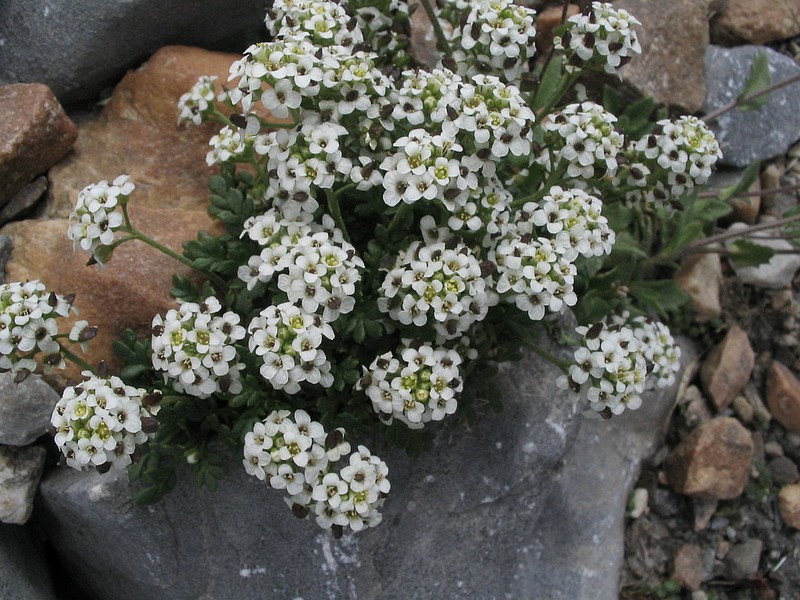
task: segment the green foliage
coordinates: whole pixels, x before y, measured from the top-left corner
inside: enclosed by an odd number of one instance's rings
[[[744,239],[737,239],[729,244],[728,249],[728,258],[733,261],[738,265],[743,267],[750,266],[757,266],[763,264],[768,263],[775,254],[775,249]]]
[[[769,94],[764,94],[752,99],[747,100],[748,96],[755,94],[767,88],[771,83],[771,79],[769,68],[768,56],[766,52],[759,52],[755,56],[751,64],[746,81],[737,99],[737,105],[740,111],[745,112],[759,109],[767,103],[769,99]]]

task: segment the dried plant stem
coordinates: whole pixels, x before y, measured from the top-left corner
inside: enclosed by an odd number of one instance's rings
[[[741,98],[738,98],[731,102],[713,111],[702,117],[703,121],[708,123],[714,120],[723,114],[735,108],[741,104],[745,104],[753,100],[794,83],[800,81],[800,73],[785,79],[768,86],[763,89]]]
[[[729,231],[711,236],[698,241],[691,244],[682,250],[676,253],[673,257],[678,257],[687,254],[709,251],[705,247],[734,238],[743,238],[753,233],[772,229],[776,229],[791,223],[800,221],[800,214],[770,222],[750,226],[745,230]]]

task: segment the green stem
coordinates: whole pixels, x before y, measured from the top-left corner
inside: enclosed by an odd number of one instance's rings
[[[412,210],[411,205],[401,202],[398,209],[389,225],[388,230],[389,233],[393,233],[404,219],[407,214]]]
[[[439,22],[437,14],[430,1],[431,0],[420,0],[425,10],[430,21],[437,39],[437,48],[447,56],[452,56],[452,50]]]
[[[81,369],[90,371],[94,374],[96,369],[90,365],[84,360],[63,346],[59,344],[61,353],[66,359],[80,367]]]
[[[569,367],[573,364],[571,361],[560,359],[558,358],[534,344],[530,343],[526,343],[525,346],[541,357],[560,369],[566,376],[569,371]]]
[[[578,71],[574,73],[565,73],[562,77],[551,100],[548,104],[541,106],[536,112],[537,123],[539,121],[550,112],[555,105],[564,95],[571,86],[579,79],[582,72]]]
[[[215,283],[219,288],[224,289],[226,285],[225,281],[217,275],[211,272],[203,271],[197,268],[190,259],[176,252],[135,228],[131,223],[129,216],[127,202],[121,205],[125,225],[120,229],[130,236],[119,240],[111,245],[112,249],[116,247],[123,242],[135,239],[144,242],[157,250],[207,277]]]
[[[341,231],[345,241],[349,242],[350,238],[345,224],[342,215],[338,197],[338,194],[334,193],[331,189],[327,189],[326,192],[328,209],[336,224],[336,225]]]

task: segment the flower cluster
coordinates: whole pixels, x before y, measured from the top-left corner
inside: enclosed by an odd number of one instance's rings
[[[631,201],[643,198],[645,202],[663,206],[669,199],[676,198],[707,182],[716,163],[722,156],[719,145],[712,132],[705,123],[693,116],[685,116],[674,120],[665,119],[657,122],[655,132],[641,139],[630,143],[626,151],[628,163],[625,167],[625,177],[620,177],[621,182],[634,188],[627,196]]]
[[[164,318],[157,314],[152,323],[152,364],[155,371],[164,373],[165,381],[170,380],[176,391],[203,398],[215,393],[239,393],[242,389],[239,372],[243,367],[239,362],[238,354],[234,344],[245,337],[245,329],[239,324],[240,316],[231,310],[221,314],[221,305],[215,297],[208,297],[201,303],[184,302],[176,309],[170,309]]]
[[[676,375],[680,369],[681,349],[677,345],[668,327],[664,323],[640,316],[631,319],[627,312],[613,318],[613,322],[620,325],[624,325],[632,329],[636,338],[641,342],[644,355],[648,365],[648,377],[646,381],[646,389],[656,388],[663,389],[674,384]]]
[[[570,104],[556,113],[549,115],[543,126],[545,133],[543,148],[537,161],[543,164],[549,173],[555,171],[564,172],[568,178],[586,181],[603,179],[614,175],[617,170],[617,155],[624,147],[624,137],[613,128],[617,117],[606,111],[601,105],[588,101],[578,104]]]
[[[590,326],[576,327],[576,332],[582,336],[581,345],[574,354],[575,363],[569,369],[569,374],[559,378],[558,385],[564,389],[568,389],[573,397],[588,404],[587,414],[599,414],[607,418],[613,415],[620,415],[626,408],[634,410],[642,404],[640,394],[644,392],[647,369],[644,346],[629,327],[617,325],[606,325],[603,321]]]
[[[245,222],[243,234],[259,244],[264,250],[249,259],[247,265],[240,268],[238,275],[251,290],[258,282],[268,283],[277,272],[277,288],[287,294],[289,302],[300,304],[305,312],[311,314],[321,312],[325,321],[332,322],[341,315],[351,312],[355,306],[355,285],[361,279],[358,269],[364,267],[363,260],[355,254],[355,250],[351,244],[343,240],[340,231],[334,227],[327,231],[320,231],[306,220],[290,221],[282,217],[274,208]]]
[[[331,366],[324,351],[321,347],[324,338],[333,339],[334,335],[331,325],[319,315],[311,314],[290,302],[285,302],[275,306],[269,306],[250,322],[248,329],[249,336],[248,345],[250,351],[261,358],[260,374],[276,389],[282,390],[288,394],[297,394],[300,390],[300,383],[304,382],[329,387],[333,384],[333,377],[330,372]]]
[[[69,315],[72,300],[47,291],[45,285],[38,281],[34,280],[23,283],[17,282],[0,285],[0,369],[16,372],[25,371],[32,372],[36,370],[36,362],[32,357],[39,351],[56,357],[55,361],[48,356],[47,363],[59,365],[61,361],[60,354],[61,347],[54,337],[59,333],[57,318]]]
[[[501,73],[507,82],[517,82],[535,52],[535,10],[514,4],[511,0],[445,0],[442,4],[442,16],[453,29],[452,43],[457,45],[452,57],[459,69],[459,74],[470,76],[483,73]]]
[[[214,76],[201,76],[194,85],[189,92],[182,95],[178,102],[179,115],[178,120],[179,124],[183,122],[191,123],[198,126],[212,114],[215,108],[214,102],[219,99],[216,94],[215,89],[215,82],[218,78]]]
[[[489,259],[495,266],[495,288],[504,301],[515,304],[520,310],[526,311],[533,321],[541,320],[547,312],[559,313],[565,306],[573,306],[578,300],[573,288],[577,269],[574,263],[579,256],[592,257],[610,253],[616,236],[601,213],[602,204],[599,199],[579,189],[566,190],[554,185],[540,202],[527,202],[514,215],[506,233],[489,253]]]
[[[127,175],[120,175],[110,184],[105,180],[89,185],[79,192],[76,206],[69,216],[68,238],[73,241],[74,247],[91,253],[96,262],[101,263],[106,260],[115,237],[115,233],[123,224],[123,216],[115,209],[125,204],[135,187]]]
[[[453,339],[463,334],[472,324],[485,318],[490,305],[496,303],[496,298],[486,287],[486,282],[482,276],[480,263],[468,247],[460,243],[450,248],[443,242],[425,244],[416,240],[399,257],[394,267],[387,273],[381,286],[378,307],[383,312],[387,312],[391,318],[405,325],[423,326],[431,319],[438,334],[444,339]]]
[[[117,376],[98,377],[87,371],[83,373],[87,379],[80,384],[65,389],[52,414],[51,423],[55,430],[55,443],[65,457],[68,466],[80,470],[91,467],[108,468],[123,468],[131,464],[131,456],[137,447],[152,437],[153,415],[157,414],[159,396],[127,385]]]
[[[628,219],[623,213],[705,182],[720,150],[705,125],[690,117],[658,123],[650,136],[626,142],[613,114],[572,88],[586,68],[615,73],[639,48],[631,15],[597,2],[556,30],[556,49],[532,90],[517,88],[534,55],[535,12],[506,0],[440,0],[441,16],[454,52],[433,69],[412,68],[405,50],[408,8],[404,0],[274,0],[266,18],[271,41],[251,45],[229,68],[229,88],[216,95],[214,77],[202,78],[179,102],[180,122],[225,124],[211,140],[206,163],[221,166],[212,180],[212,215],[223,221],[224,233],[198,236],[180,256],[134,228],[123,209],[134,186],[126,176],[85,188],[70,221],[70,239],[101,261],[122,241],[136,238],[208,276],[201,284],[176,278],[179,306],[153,319],[150,347],[128,335],[122,340],[137,386],[170,391],[170,409],[159,413],[163,424],[132,475],[152,484],[149,497],[162,491],[165,465],[184,452],[199,481],[214,484],[220,470],[211,449],[242,442],[245,471],[287,493],[291,511],[337,533],[378,525],[383,498],[390,490],[385,462],[345,438],[341,425],[358,436],[396,420],[413,430],[456,413],[475,414],[474,394],[464,386],[492,370],[486,362],[506,360],[518,353],[520,341],[533,345],[546,328],[539,321],[573,306],[579,322],[600,321],[603,307],[639,314],[671,309],[615,287],[617,277],[648,277],[634,243],[667,244],[668,225],[651,234],[610,229],[670,216],[666,211],[649,210],[648,219]],[[559,384],[593,413],[608,416],[639,407],[649,369],[658,388],[673,383],[680,353],[665,326],[647,319],[606,320],[577,330],[584,339]],[[66,392],[53,419],[58,443],[72,466],[128,464],[135,446],[146,441],[153,413],[146,393],[114,379],[94,377]],[[6,313],[0,311],[0,367],[24,363],[36,349],[66,355],[48,319],[70,308],[56,296],[44,298],[37,283],[23,294],[12,289]],[[385,439],[415,453],[422,440],[393,425]],[[628,110],[620,115],[621,131],[650,131],[648,122],[637,123]],[[68,337],[82,344],[89,330],[83,322]],[[612,259],[607,260],[617,239],[627,241]],[[580,303],[577,293],[587,289],[595,295]]]
[[[291,36],[306,35],[310,41],[320,48],[335,45],[352,50],[364,41],[360,26],[356,27],[356,19],[349,15],[342,4],[312,0],[275,0],[267,13],[266,24],[272,38]]]
[[[456,394],[462,391],[463,384],[459,371],[462,358],[456,350],[439,347],[433,347],[405,340],[397,354],[388,352],[377,357],[364,371],[364,375],[359,383],[359,388],[363,389],[372,402],[373,409],[388,425],[395,417],[413,429],[419,429],[431,421],[440,421],[447,415],[455,413],[457,406]]]
[[[245,435],[243,464],[247,472],[261,480],[267,480],[273,489],[285,489],[290,496],[287,502],[297,516],[314,515],[318,524],[325,529],[349,527],[355,531],[378,525],[383,517],[378,511],[390,489],[387,465],[363,446],[351,454],[346,466],[336,469],[336,463],[350,452],[350,445],[344,438],[344,432],[341,428],[328,433],[303,410],[294,411],[283,410],[272,412]]]
[[[610,4],[595,1],[580,14],[570,17],[567,21],[563,33],[554,37],[554,45],[556,49],[564,52],[570,69],[577,70],[581,68],[602,70],[610,74],[614,74],[631,59],[632,55],[642,52],[635,30],[631,26],[642,24],[623,9],[614,9]]]

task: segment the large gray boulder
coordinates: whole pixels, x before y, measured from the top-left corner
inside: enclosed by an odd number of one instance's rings
[[[744,167],[758,160],[764,160],[786,153],[793,144],[800,139],[800,114],[796,100],[800,94],[800,81],[770,93],[768,102],[758,110],[743,112],[737,108],[727,111],[711,123],[723,153],[722,164]],[[778,82],[797,75],[800,71],[800,65],[789,57],[767,47],[750,45],[733,48],[726,48],[710,45],[706,54],[706,82],[708,93],[702,111],[709,113],[730,103],[740,95],[752,63],[757,54],[763,52],[767,54],[771,81]]]
[[[237,2],[221,3],[215,0],[107,0],[101,2],[86,0],[41,3],[34,0],[16,0],[9,2],[0,2],[0,83],[37,82],[48,84],[63,105],[94,100],[103,89],[117,82],[127,70],[140,64],[161,46],[172,44],[193,45],[213,49],[241,52],[252,42],[264,36],[263,20],[266,9],[266,0],[241,0]]]
[[[2,524],[0,528],[0,600],[56,600],[51,578],[43,556],[41,546],[28,528],[15,525],[8,525]]]
[[[615,599],[623,553],[624,508],[642,460],[654,450],[661,436],[661,427],[674,399],[674,389],[649,398],[642,409],[611,422],[585,421],[554,383],[558,370],[529,356],[519,364],[503,366],[495,391],[505,399],[505,412],[487,416],[472,430],[454,426],[441,431],[433,450],[418,461],[374,448],[389,463],[392,490],[384,507],[384,523],[373,529],[336,540],[311,522],[292,519],[280,493],[269,489],[233,463],[231,476],[215,494],[196,489],[184,479],[162,503],[138,509],[130,503],[135,490],[124,475],[53,470],[42,480],[38,514],[67,569],[90,585],[97,598],[166,600],[226,598],[248,599],[291,598],[337,599],[482,598]]]
[[[49,431],[52,412],[60,397],[59,393],[38,376],[32,375],[19,383],[14,382],[15,375],[11,373],[0,373],[0,445],[23,446],[29,444]]]

